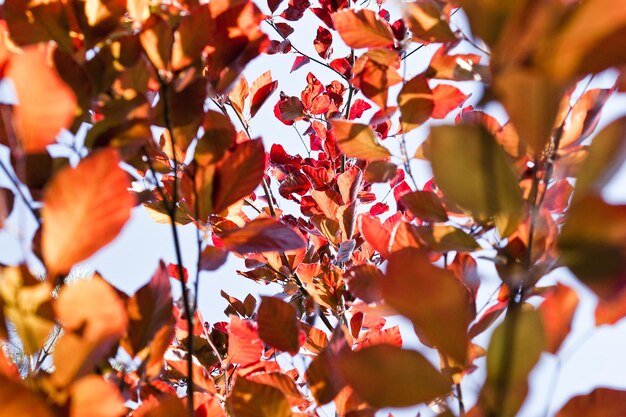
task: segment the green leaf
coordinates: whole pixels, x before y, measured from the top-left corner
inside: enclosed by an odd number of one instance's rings
[[[582,165],[576,184],[573,201],[580,199],[585,193],[592,192],[596,194],[600,193],[602,188],[606,185],[621,166],[626,155],[626,117],[622,117],[604,128],[594,139],[589,149],[588,157]]]
[[[607,298],[614,294],[621,281],[621,276],[626,270],[626,205],[610,205],[603,201],[600,197],[589,194],[572,205],[558,241],[558,245],[561,262],[568,267],[582,281],[593,289],[598,295]]]
[[[503,150],[492,135],[484,127],[461,125],[459,126],[442,126],[434,127],[431,132],[431,147],[430,158],[436,184],[443,190],[445,196],[469,212],[477,221],[485,223],[494,218],[498,231],[503,238],[515,230],[524,213],[524,205],[517,178],[512,169]]]
[[[444,222],[448,221],[447,212],[438,196],[434,192],[416,191],[405,194],[401,197],[401,201],[416,217],[429,222]]]
[[[405,350],[388,344],[382,344],[364,348],[359,351],[342,354],[337,364],[343,376],[358,395],[374,407],[405,407],[430,401],[449,392],[451,388],[451,383],[440,372],[436,370],[428,360],[417,351]]]
[[[487,377],[479,398],[479,406],[482,410],[484,415],[492,415],[500,417],[512,417],[516,416],[527,395],[528,389],[527,379],[530,372],[538,361],[545,345],[545,336],[541,316],[538,311],[531,308],[518,310],[508,315],[504,322],[494,331],[487,353]],[[504,382],[503,377],[509,379]]]

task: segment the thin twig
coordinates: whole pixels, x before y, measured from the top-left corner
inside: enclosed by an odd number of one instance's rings
[[[188,328],[188,334],[186,346],[188,352],[187,361],[187,371],[188,375],[186,391],[188,399],[188,409],[190,416],[194,416],[195,412],[193,392],[194,392],[193,367],[193,359],[194,345],[193,341],[194,321],[194,314],[191,308],[188,291],[184,278],[184,271],[180,241],[176,224],[176,204],[178,197],[178,170],[179,164],[175,150],[176,142],[170,110],[170,85],[159,75],[157,76],[160,86],[161,101],[163,99],[163,116],[166,128],[169,132],[172,144],[172,152],[174,167],[172,204],[169,207],[168,213],[170,220],[171,230],[173,237],[178,271],[182,294],[184,311]]]
[[[347,77],[343,74],[331,66],[303,52],[294,45],[290,40],[291,47],[295,52],[308,59],[311,61],[316,63],[334,72],[344,79],[345,81],[349,81]],[[279,35],[283,40],[287,40],[287,37],[283,36],[275,25],[272,20],[265,20],[265,22],[273,28]]]

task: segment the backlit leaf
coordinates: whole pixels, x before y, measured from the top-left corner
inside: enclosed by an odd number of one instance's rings
[[[290,304],[275,297],[262,297],[262,301],[259,308],[257,320],[259,328],[259,335],[265,343],[274,348],[294,355],[298,353],[302,339],[298,327],[295,308]]]
[[[440,373],[417,351],[404,350],[398,347],[385,344],[381,344],[364,348],[358,351],[341,355],[338,365],[343,376],[358,395],[372,405],[378,407],[405,407],[430,401],[449,392],[452,384]]]
[[[405,132],[408,132],[418,127],[430,118],[434,108],[434,105],[432,92],[428,84],[427,79],[424,75],[418,75],[405,83],[398,96],[398,105],[400,109],[402,125]]]
[[[218,163],[215,175],[215,181],[213,199],[213,206],[214,212],[218,213],[227,208],[232,204],[252,193],[261,181],[264,175],[265,163],[265,154],[262,141],[259,139],[244,142],[236,146],[234,150],[227,153],[225,157]]]
[[[556,288],[547,294],[546,298],[540,306],[539,309],[542,318],[546,336],[546,350],[551,353],[555,354],[559,349],[562,343],[570,332],[571,326],[578,303],[578,296],[574,290],[558,282]]]
[[[240,253],[260,252],[283,251],[298,249],[306,246],[306,242],[290,227],[272,218],[259,218],[248,223],[242,228],[229,230],[221,234],[220,237],[225,248]]]
[[[13,81],[19,104],[13,111],[15,128],[25,152],[41,152],[45,150],[46,146],[54,142],[61,129],[70,126],[77,112],[77,98],[69,86],[63,82],[56,71],[47,60],[46,49],[38,46],[27,47],[19,54],[13,55],[5,75]]]
[[[448,24],[443,18],[443,13],[442,6],[436,0],[418,0],[411,3],[403,4],[404,8],[404,17],[412,33],[414,41],[422,43],[444,42],[451,42],[457,39]]]
[[[361,124],[336,119],[331,121],[337,142],[337,145],[342,153],[349,157],[353,157],[368,160],[384,160],[391,156],[389,150],[380,144],[373,129],[367,125]]]
[[[257,78],[252,84],[250,90],[251,99],[250,112],[250,116],[254,117],[260,108],[274,91],[278,85],[278,81],[272,81],[271,71],[267,71]]]
[[[248,380],[242,377],[238,377],[226,403],[229,414],[235,417],[292,417],[291,408],[284,394],[279,390],[269,385],[266,385]]]
[[[385,47],[393,44],[394,40],[393,34],[388,23],[384,21],[372,10],[364,9],[357,11],[348,9],[333,14],[333,20],[335,28],[339,33],[344,42],[352,48],[362,48]]]
[[[622,391],[609,388],[600,387],[595,389],[586,395],[579,395],[570,399],[556,415],[556,417],[577,417],[581,416],[592,417],[616,417],[626,415],[626,391]]]
[[[0,411],[0,417],[12,417],[16,416],[33,417],[55,417],[56,415],[46,404],[45,400],[32,392],[21,383],[21,381],[10,379],[4,376],[0,376],[0,401],[2,404]]]
[[[159,375],[163,366],[163,356],[174,336],[174,326],[176,322],[173,310],[173,302],[168,272],[162,261],[149,282],[138,290],[127,302],[127,309],[129,321],[127,333],[121,341],[121,345],[131,355],[141,355],[142,359],[147,356],[146,371],[149,377],[155,377]]]
[[[483,127],[461,125],[459,126],[436,126],[431,131],[431,160],[435,181],[447,197],[469,212],[477,220],[483,222],[494,217],[500,236],[506,236],[513,232],[519,223],[524,212],[524,207],[520,187],[503,150],[490,133]]]
[[[230,363],[239,364],[243,366],[257,362],[260,360],[263,349],[263,343],[259,337],[258,330],[251,321],[241,319],[235,315],[231,315],[228,330],[229,339],[228,340],[228,359]]]
[[[130,186],[127,174],[119,167],[119,158],[116,150],[108,149],[100,151],[81,161],[76,168],[67,167],[57,174],[46,188],[42,212],[43,224],[42,242],[44,258],[50,276],[68,272],[75,264],[88,258],[115,238],[130,217],[131,209],[135,203],[133,196],[127,191]]]
[[[89,375],[75,382],[71,388],[71,394],[70,417],[117,417],[124,414],[127,410],[125,406],[123,397],[114,384],[106,381],[99,375]]]
[[[411,320],[419,337],[425,344],[433,346],[460,363],[465,363],[468,343],[467,329],[473,318],[473,307],[470,302],[470,293],[467,287],[456,278],[452,272],[433,266],[424,252],[417,249],[407,248],[391,254],[385,278],[382,282],[383,293],[386,303]]]
[[[444,222],[449,219],[440,199],[435,193],[427,191],[422,191],[418,190],[405,194],[401,198],[402,204],[406,207],[417,217],[423,220],[431,222]]]
[[[528,375],[538,361],[545,346],[545,337],[542,321],[539,313],[532,309],[522,309],[515,312],[516,316],[509,315],[505,321],[496,328],[490,341],[487,356],[487,378],[479,397],[479,405],[485,415],[496,415],[500,417],[515,417],[524,401],[528,391]],[[510,325],[506,320],[516,320],[511,335],[507,333],[506,327]],[[504,355],[508,355],[511,360],[507,361],[502,360]],[[503,382],[502,377],[508,377],[508,382]]]

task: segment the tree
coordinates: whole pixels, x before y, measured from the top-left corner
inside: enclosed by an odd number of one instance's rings
[[[621,118],[594,134],[604,104],[625,88],[620,76],[610,88],[589,88],[595,74],[625,65],[626,4],[606,0],[562,1],[416,0],[397,9],[382,2],[357,5],[346,1],[273,0],[257,5],[248,0],[181,1],[101,0],[33,2],[6,0],[2,7],[1,75],[14,86],[16,103],[1,105],[0,145],[9,151],[0,166],[13,186],[0,189],[0,227],[11,224],[19,200],[35,221],[18,225],[29,248],[27,262],[0,268],[0,336],[7,354],[0,356],[0,416],[316,416],[331,401],[338,416],[373,416],[379,409],[429,403],[440,416],[506,417],[518,415],[528,391],[528,376],[543,353],[557,355],[570,330],[580,297],[563,283],[547,284],[547,275],[566,266],[601,298],[595,311],[595,325],[616,324],[626,313],[626,206],[607,204],[600,192],[623,161],[626,119]],[[176,263],[159,262],[151,279],[132,295],[117,290],[99,274],[69,281],[70,271],[116,238],[138,205],[158,223],[169,224]],[[228,257],[246,261],[238,275],[279,289],[274,296],[237,298],[224,292],[228,321],[205,322],[198,308],[202,275],[218,276]],[[601,387],[572,399],[557,413],[558,417],[626,415],[626,391]],[[292,59],[291,73],[308,75],[303,90],[267,71],[249,84],[242,72],[260,54],[271,63]],[[251,127],[266,122],[302,141],[306,158],[285,143],[255,137]],[[392,314],[408,318],[421,344],[439,353],[438,365],[402,341],[411,329],[385,325]],[[184,264],[179,229],[184,225],[196,232],[197,263]],[[476,401],[463,401],[464,382],[478,369],[486,369]],[[490,297],[477,267],[480,262],[494,267],[502,283]],[[429,161],[433,176],[422,186],[414,168],[419,159]],[[484,109],[492,102],[500,103],[511,120],[501,123]],[[482,98],[466,94],[467,84],[485,89]],[[476,336],[493,329],[487,346],[478,346]],[[467,15],[472,34],[452,16]],[[417,147],[416,132],[427,132],[430,136]],[[31,272],[37,264],[46,272],[40,278]],[[314,36],[304,16],[318,25]]]

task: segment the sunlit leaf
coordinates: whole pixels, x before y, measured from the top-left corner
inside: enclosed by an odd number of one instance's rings
[[[465,363],[468,341],[467,330],[473,316],[469,290],[449,271],[433,266],[424,252],[417,249],[408,248],[392,253],[389,262],[385,279],[382,281],[383,295],[387,304],[412,321],[416,331],[422,342],[435,347],[458,362]]]
[[[117,417],[123,414],[127,411],[122,395],[113,384],[104,380],[101,376],[95,375],[89,375],[75,382],[71,388],[70,417]]]
[[[10,379],[4,376],[0,376],[0,401],[2,404],[0,411],[0,417],[12,417],[16,416],[33,417],[55,417],[56,415],[46,404],[45,400],[32,392],[18,380]]]
[[[540,306],[539,311],[543,320],[546,338],[546,350],[551,353],[555,354],[559,349],[561,345],[570,332],[571,326],[578,303],[578,296],[574,290],[558,282],[556,288],[547,294],[546,298]]]
[[[61,290],[54,304],[56,315],[65,332],[56,346],[53,355],[56,368],[53,377],[57,384],[63,386],[91,371],[98,362],[107,355],[111,353],[111,349],[126,332],[128,321],[125,305],[112,287],[97,274],[87,280],[81,280],[66,286]]]
[[[622,117],[613,122],[596,135],[589,149],[589,153],[586,160],[581,167],[576,184],[574,196],[574,200],[579,200],[587,193],[600,194],[603,188],[617,172],[620,168],[626,155],[626,117]]]
[[[231,393],[227,399],[227,407],[229,414],[235,417],[292,417],[291,408],[284,394],[279,390],[271,386],[255,382],[239,377],[236,381]]]
[[[586,395],[579,395],[570,399],[556,415],[556,417],[576,417],[580,416],[593,417],[617,417],[626,414],[626,391],[622,391],[609,388],[600,387],[595,389]]]
[[[230,230],[221,234],[220,237],[225,248],[240,253],[260,252],[283,251],[298,249],[306,246],[306,242],[290,227],[272,218],[260,218],[247,223],[243,228]]]
[[[372,10],[364,9],[356,11],[348,9],[333,14],[333,20],[335,28],[339,33],[344,42],[349,46],[353,48],[362,48],[385,47],[393,44],[394,40],[393,34],[388,23],[384,21]]]
[[[450,382],[440,373],[417,351],[404,350],[384,343],[341,355],[338,365],[343,376],[358,395],[372,405],[378,407],[404,407],[430,401],[449,392],[451,388]]]
[[[620,288],[623,274],[626,270],[626,205],[610,205],[606,203],[598,196],[588,195],[574,203],[569,211],[565,224],[559,237],[558,244],[561,262],[570,268],[575,275],[602,297],[609,298]]]
[[[412,33],[414,41],[424,43],[443,42],[451,42],[457,39],[448,24],[443,18],[443,13],[442,6],[436,0],[419,0],[404,5],[404,17]]]
[[[468,99],[468,96],[464,94],[461,90],[453,86],[445,84],[439,84],[432,89],[434,104],[431,117],[437,119],[445,118],[451,111],[460,106]]]
[[[398,103],[401,113],[402,126],[404,131],[408,132],[418,127],[430,118],[434,108],[433,96],[426,77],[420,74],[410,80],[406,81],[398,96]]]
[[[42,212],[43,224],[43,233],[42,240],[44,259],[50,276],[61,273],[67,273],[75,264],[88,258],[115,238],[130,217],[131,209],[135,204],[133,196],[127,191],[130,185],[127,174],[119,167],[119,158],[116,151],[110,149],[100,151],[80,162],[76,168],[66,168],[57,174],[46,188]]]
[[[38,46],[26,47],[20,54],[13,55],[5,75],[13,81],[19,104],[13,111],[15,127],[23,148],[27,152],[41,152],[45,150],[46,146],[54,142],[61,129],[69,127],[77,113],[77,100],[73,91],[61,79],[56,71],[47,60],[46,49]]]
[[[287,352],[293,355],[297,354],[305,334],[301,335],[298,327],[295,308],[290,304],[275,297],[262,297],[262,301],[259,308],[257,320],[259,328],[259,335],[266,344],[281,351]]]
[[[213,199],[213,208],[215,212],[220,212],[232,204],[252,193],[261,181],[264,175],[265,163],[265,154],[262,141],[258,139],[244,142],[236,146],[234,150],[227,153],[223,159],[218,163],[215,175],[215,181]]]
[[[338,146],[342,153],[349,157],[354,157],[367,160],[383,160],[389,158],[391,154],[388,149],[380,144],[373,129],[367,125],[361,124],[336,119],[331,121]]]
[[[435,181],[447,197],[465,209],[477,220],[483,222],[494,217],[500,236],[506,236],[513,232],[519,223],[524,212],[523,200],[517,179],[502,149],[491,134],[483,127],[462,125],[458,126],[436,126],[431,131],[431,160]]]
[[[125,348],[128,353],[135,356],[141,355],[142,359],[146,358],[144,366],[149,377],[155,377],[159,375],[163,365],[163,356],[174,336],[174,325],[176,321],[173,311],[173,303],[169,278],[170,277],[162,261],[149,282],[138,290],[127,302],[127,310],[129,321],[127,333],[121,341],[121,346]]]
[[[448,220],[447,213],[440,200],[435,193],[431,192],[418,190],[405,194],[401,197],[401,202],[417,217],[423,220],[431,222],[444,222]]]
[[[251,99],[250,112],[250,116],[253,118],[261,107],[277,87],[278,83],[276,80],[272,81],[271,71],[267,71],[257,78],[252,84],[250,90]]]
[[[228,340],[228,356],[229,362],[245,366],[259,361],[263,350],[263,343],[259,337],[258,330],[251,321],[241,319],[235,315],[231,315],[228,330],[229,339]]]

